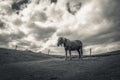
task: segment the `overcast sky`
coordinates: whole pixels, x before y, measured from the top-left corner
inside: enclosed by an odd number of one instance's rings
[[[55,2],[51,2],[51,0],[0,0],[0,47],[7,48],[15,48],[16,45],[18,45],[18,49],[22,49],[23,50],[27,49],[35,51],[42,51],[46,53],[49,49],[50,49],[52,53],[57,54],[61,53],[62,54],[64,53],[64,49],[60,47],[58,48],[56,44],[57,40],[58,37],[61,36],[65,37],[71,40],[80,40],[83,42],[84,48],[84,54],[88,54],[89,49],[92,48],[94,54],[95,53],[100,53],[109,51],[118,50],[120,49],[120,0],[58,0]]]

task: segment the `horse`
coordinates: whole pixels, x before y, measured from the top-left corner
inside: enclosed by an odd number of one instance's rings
[[[71,56],[71,51],[75,51],[76,50],[77,51],[79,55],[79,60],[81,58],[83,54],[83,49],[82,51],[83,45],[83,44],[80,40],[76,40],[72,41],[68,39],[63,37],[59,37],[58,40],[57,45],[59,48],[59,45],[64,46],[65,52],[65,60],[67,60],[67,51],[69,51],[70,59],[71,60],[72,59]]]

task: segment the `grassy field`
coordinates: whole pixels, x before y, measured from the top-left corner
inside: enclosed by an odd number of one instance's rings
[[[51,58],[53,57],[42,53],[35,53],[31,51],[23,51],[11,49],[8,49],[0,48],[0,64],[10,63],[17,62],[30,61],[42,60]]]
[[[28,52],[22,51],[22,53],[19,51],[16,52],[16,53],[12,50],[8,50],[8,52],[6,52],[3,50],[4,51],[0,53],[1,61],[2,59],[0,66],[0,80],[120,80],[120,51],[117,51],[106,53],[108,55],[99,55],[88,57],[90,56],[86,56],[79,60],[78,58],[73,58],[72,61],[64,61],[64,58],[52,56],[41,54],[36,54],[32,52],[31,51],[28,55]],[[5,55],[6,54],[8,54],[7,59]],[[15,61],[16,59],[16,55],[17,57],[17,61]],[[10,61],[11,58],[15,58]],[[11,54],[11,55],[9,54],[10,52]],[[4,58],[2,57],[3,55],[4,57]],[[5,54],[3,54],[4,52]],[[14,56],[13,54],[14,52]],[[8,60],[5,60],[6,59]]]

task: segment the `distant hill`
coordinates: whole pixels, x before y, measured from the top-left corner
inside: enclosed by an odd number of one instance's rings
[[[39,60],[41,60],[51,58],[51,56],[41,53],[36,53],[31,51],[27,51],[26,49],[26,51],[16,50],[10,49],[0,48],[0,64],[14,62],[28,61]]]

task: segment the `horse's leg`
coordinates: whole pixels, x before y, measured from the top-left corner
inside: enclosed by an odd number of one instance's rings
[[[65,60],[67,60],[67,50],[65,50]]]
[[[83,54],[82,46],[80,50],[81,56],[82,58]]]
[[[79,60],[81,56],[80,51],[81,50],[77,50],[79,55]]]
[[[70,60],[72,59],[71,56],[71,50],[69,50]]]

